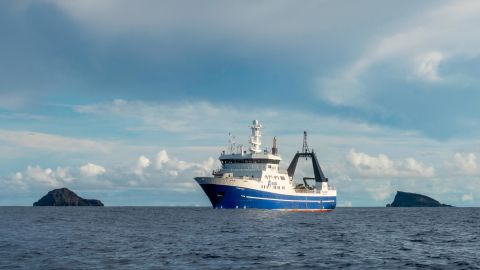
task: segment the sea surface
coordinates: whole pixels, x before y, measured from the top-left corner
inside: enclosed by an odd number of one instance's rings
[[[250,209],[218,210],[206,208],[136,207],[0,207],[0,269],[308,269],[331,268],[364,269],[480,269],[480,208],[339,208],[329,213],[300,213]]]

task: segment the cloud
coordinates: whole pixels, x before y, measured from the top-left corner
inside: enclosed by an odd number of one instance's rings
[[[416,72],[419,77],[433,82],[442,80],[438,73],[438,68],[442,60],[444,60],[444,55],[440,52],[433,51],[417,57],[417,68]]]
[[[316,79],[319,93],[322,98],[334,105],[368,108],[372,106],[372,100],[376,93],[368,85],[369,71],[377,67],[393,66],[398,68],[389,70],[391,72],[395,71],[397,77],[401,76],[406,81],[413,75],[419,79],[431,82],[445,82],[456,79],[456,74],[446,74],[440,75],[439,70],[441,63],[447,59],[472,59],[480,57],[480,30],[476,25],[480,24],[480,3],[466,0],[462,1],[449,2],[443,5],[426,11],[402,23],[398,23],[397,29],[391,31],[379,38],[372,39],[369,46],[365,49],[363,54],[344,68],[334,74],[329,74]],[[382,91],[393,91],[385,86]],[[378,78],[379,72],[375,70],[375,77]]]
[[[433,166],[428,166],[412,158],[407,158],[401,162],[394,162],[389,157],[384,154],[380,154],[376,157],[363,153],[354,151],[356,149],[351,149],[347,155],[347,160],[362,176],[379,177],[388,177],[392,176],[397,177],[431,177],[435,176],[435,170]]]
[[[142,123],[141,128],[139,124],[129,129],[152,130],[164,130],[169,132],[178,133],[187,131],[192,128],[192,123],[203,124],[207,125],[209,118],[217,116],[219,109],[206,102],[198,102],[192,103],[186,102],[179,104],[169,104],[151,103],[139,101],[128,101],[120,99],[116,99],[111,102],[95,104],[83,105],[74,106],[74,110],[79,113],[100,115],[105,117],[112,116],[120,117],[126,119],[132,119],[134,123]]]
[[[156,161],[156,170],[166,173],[171,176],[178,176],[179,172],[188,170],[192,170],[196,174],[199,176],[204,176],[214,170],[219,165],[217,161],[211,157],[201,163],[190,162],[179,160],[176,158],[170,159],[166,150],[162,150],[157,154]]]
[[[131,167],[125,166],[118,167],[114,166],[106,168],[102,166],[91,163],[87,163],[81,166],[77,169],[68,167],[46,168],[39,166],[28,166],[24,171],[20,171],[8,176],[0,176],[0,185],[8,187],[8,190],[29,190],[41,188],[52,188],[67,187],[77,190],[122,190],[134,188],[141,189],[158,189],[163,191],[184,192],[194,192],[196,185],[193,178],[197,176],[204,176],[209,175],[214,168],[219,165],[211,157],[200,163],[185,161],[174,157],[162,164],[162,168],[157,168],[151,165],[150,159],[146,155],[141,155]],[[156,156],[163,156],[160,153],[168,154],[164,149]],[[132,167],[136,168],[132,171]]]
[[[296,110],[278,110],[263,106],[249,110],[244,110],[238,107],[230,105],[221,105],[203,101],[191,102],[161,103],[157,102],[131,101],[116,99],[110,102],[106,102],[73,106],[76,113],[93,115],[97,117],[107,119],[113,118],[121,121],[126,130],[140,133],[149,131],[174,133],[177,138],[201,138],[203,142],[208,139],[218,145],[217,139],[224,139],[228,131],[240,135],[248,132],[248,124],[255,119],[259,119],[262,123],[266,123],[265,127],[270,133],[279,131],[300,132],[305,129],[305,123],[309,123],[309,130],[313,131],[318,130],[331,134],[338,132],[348,135],[353,134],[368,134],[375,135],[385,131],[393,134],[393,130],[380,126],[370,124],[360,121],[355,121],[334,116],[319,116]],[[414,131],[404,131],[396,130],[395,133],[399,135],[412,135]],[[217,137],[213,135],[220,135],[223,137]]]
[[[453,164],[462,172],[468,174],[473,174],[477,173],[478,166],[477,165],[476,159],[476,155],[472,153],[469,153],[464,155],[460,153],[455,153],[453,159]]]
[[[346,19],[354,12],[354,7],[336,6],[309,0],[300,5],[294,1],[254,2],[240,2],[233,5],[217,1],[207,1],[201,4],[195,1],[182,1],[184,3],[147,1],[137,3],[133,5],[127,1],[104,1],[100,4],[96,1],[69,2],[61,1],[51,1],[83,27],[103,37],[114,37],[133,33],[158,37],[163,37],[177,33],[187,35],[201,34],[196,36],[199,44],[205,39],[209,40],[236,41],[238,42],[222,42],[226,46],[238,45],[246,49],[253,47],[267,49],[276,49],[280,47],[289,47],[304,43],[303,40],[314,41],[320,40],[318,33],[327,32],[324,23],[339,24],[334,18],[339,17]],[[342,9],[343,13],[339,12],[338,16],[327,16],[332,9]],[[353,30],[343,26],[344,31]]]
[[[418,161],[413,158],[407,158],[404,163],[403,165],[405,169],[405,173],[408,175],[416,175],[424,177],[431,177],[435,176],[435,170],[433,166],[428,166]]]
[[[169,190],[179,192],[193,192],[196,185],[193,178],[197,176],[205,176],[210,174],[214,167],[219,166],[211,157],[201,163],[180,160],[175,157],[170,158],[167,151],[163,149],[157,153],[155,161],[156,166],[151,166],[152,162],[147,156],[142,155],[138,158],[135,170],[134,171],[134,177],[129,176],[128,172],[118,172],[117,175],[124,175],[119,178],[131,179],[125,184],[137,187],[162,188],[164,190]]]
[[[144,170],[150,166],[151,162],[148,158],[143,155],[142,155],[138,158],[137,163],[135,169],[135,174],[142,176],[144,172]]]
[[[387,176],[391,175],[395,175],[397,172],[394,164],[385,154],[381,154],[377,157],[373,157],[363,153],[359,153],[352,149],[351,149],[347,156],[347,160],[357,169],[362,172],[368,175],[373,175],[382,176],[387,175]]]
[[[473,201],[473,195],[471,194],[464,194],[462,197],[462,201],[466,202],[467,201]]]
[[[73,178],[70,174],[68,168],[57,167],[57,169],[46,168],[44,169],[37,165],[38,166],[27,166],[22,178],[20,179],[24,185],[28,185],[29,184],[35,186],[45,186],[55,188],[61,187],[63,185],[72,182]],[[17,180],[19,175],[22,176],[22,173],[17,173],[16,176]]]
[[[171,160],[170,159],[166,151],[167,150],[162,150],[157,154],[156,161],[156,167],[158,170],[162,169],[163,165],[164,164]]]
[[[80,170],[81,174],[88,177],[100,175],[106,173],[106,169],[102,166],[91,163],[88,163],[80,167]]]
[[[45,150],[59,152],[75,152],[79,153],[92,152],[98,152],[105,153],[109,152],[114,143],[100,142],[88,139],[80,139],[55,135],[51,134],[28,131],[21,131],[1,130],[0,128],[0,140],[11,144],[28,148]]]

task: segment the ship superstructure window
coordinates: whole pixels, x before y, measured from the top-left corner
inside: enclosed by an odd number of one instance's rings
[[[266,163],[279,164],[280,160],[264,159],[222,159],[221,162],[223,164],[242,163],[249,163],[264,164]]]

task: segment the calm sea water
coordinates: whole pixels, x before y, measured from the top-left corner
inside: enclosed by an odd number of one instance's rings
[[[248,209],[234,210],[215,210],[207,208],[122,207],[88,208],[66,208],[0,207],[0,269],[264,269],[311,269],[325,267],[361,269],[370,268],[393,269],[423,268],[442,269],[478,269],[480,265],[480,208],[339,208],[330,213],[294,213]]]

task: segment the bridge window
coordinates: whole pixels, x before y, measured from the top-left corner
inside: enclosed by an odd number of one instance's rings
[[[275,164],[279,164],[280,161],[278,160],[266,159],[222,159],[221,162],[223,164],[242,163],[252,163],[263,164],[268,163]],[[272,165],[268,165],[270,169],[271,166]]]

